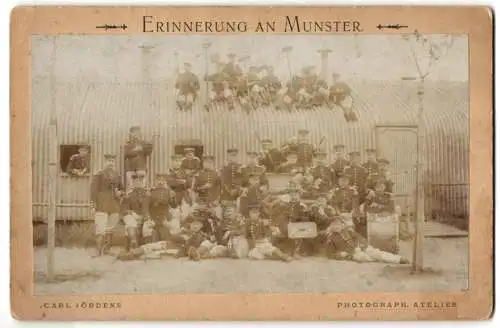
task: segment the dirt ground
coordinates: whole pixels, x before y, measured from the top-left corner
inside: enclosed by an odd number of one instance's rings
[[[409,266],[378,263],[358,263],[343,261],[336,261],[318,257],[307,258],[289,263],[274,261],[264,261],[217,259],[194,262],[183,259],[141,260],[126,262],[117,261],[112,257],[92,258],[93,249],[77,248],[57,248],[55,254],[56,264],[56,282],[47,282],[44,276],[47,252],[46,248],[36,248],[34,253],[35,269],[35,294],[139,293],[198,292],[320,292],[389,291],[455,291],[467,288],[468,270],[468,238],[426,238],[425,247],[425,266],[431,271],[420,275],[411,275]],[[411,259],[412,245],[410,241],[401,242],[401,254]]]

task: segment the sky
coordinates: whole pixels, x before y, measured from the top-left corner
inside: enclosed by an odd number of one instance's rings
[[[217,53],[226,61],[226,53],[233,52],[240,56],[250,56],[249,65],[274,65],[276,75],[282,78],[289,77],[290,71],[298,73],[304,65],[316,65],[319,69],[320,59],[317,50],[323,48],[331,49],[328,62],[330,73],[336,72],[346,79],[357,78],[372,80],[398,80],[405,76],[416,76],[416,68],[411,56],[410,43],[404,40],[398,35],[240,35],[209,36],[203,35],[113,36],[66,35],[56,37],[55,64],[56,77],[58,81],[64,81],[78,79],[89,79],[95,81],[103,81],[117,79],[121,81],[141,81],[143,77],[142,71],[143,67],[141,45],[155,46],[151,52],[148,65],[151,78],[158,79],[170,79],[184,62],[191,62],[194,72],[201,75],[205,72],[205,58],[202,46],[204,42],[211,42],[211,47],[208,51],[208,55]],[[433,68],[428,78],[433,80],[468,81],[468,45],[466,36],[456,35],[454,39],[453,45]],[[53,52],[53,40],[45,36],[34,36],[31,43],[32,57],[32,72],[34,76],[48,76],[51,71],[51,56]],[[284,46],[292,46],[294,50],[289,54],[290,68],[281,50]],[[442,40],[442,36],[431,34],[430,39]],[[419,61],[425,60],[424,52],[417,52],[420,57]]]

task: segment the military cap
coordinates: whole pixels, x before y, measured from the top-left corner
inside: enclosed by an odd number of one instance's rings
[[[383,177],[382,177],[378,179],[377,178],[376,184],[378,185],[383,184],[385,186],[387,184],[387,180]]]
[[[88,145],[81,145],[77,148],[82,149],[87,149],[87,150],[91,147]]]
[[[381,158],[377,160],[379,163],[388,165],[389,163],[389,161],[388,160],[384,158]]]
[[[298,133],[301,134],[308,134],[309,132],[309,130],[305,129],[299,129]]]
[[[175,159],[173,160],[177,159],[181,159],[183,156],[180,154],[175,154],[171,156],[171,159]]]
[[[208,161],[213,160],[215,160],[215,157],[211,155],[207,155],[203,156],[203,159],[207,161],[208,159]]]
[[[158,178],[167,178],[168,176],[168,174],[166,173],[156,173],[155,177],[156,175],[156,178],[160,179]]]
[[[231,52],[232,53],[228,53],[227,56],[227,57],[232,58],[236,57],[236,54]]]
[[[198,222],[202,224],[204,223],[205,219],[203,215],[200,215],[200,213],[196,213],[196,210],[195,213],[193,213],[187,217],[186,216],[185,222],[186,224],[190,224],[196,222]]]
[[[340,149],[345,149],[345,146],[342,144],[338,144],[334,146],[334,149],[337,149],[335,150]]]
[[[131,126],[129,130],[131,131],[129,132],[137,131],[141,129],[140,126]]]
[[[368,153],[375,153],[376,151],[376,149],[372,148],[367,148],[366,151]]]
[[[295,183],[291,184],[293,183],[289,184],[289,186],[286,190],[287,193],[296,193],[300,192],[300,189]]]
[[[194,154],[195,149],[190,147],[188,147],[184,149],[185,154],[186,153],[193,152]]]
[[[117,156],[113,154],[105,154],[104,157],[106,160],[111,159],[116,159]]]
[[[250,156],[254,157],[257,156],[258,156],[258,152],[254,151],[247,151],[247,155]]]
[[[236,154],[238,153],[238,149],[234,148],[229,148],[228,150],[227,148],[227,153],[230,154]]]
[[[263,144],[272,144],[272,140],[270,139],[265,139],[260,142]]]
[[[351,156],[360,156],[360,152],[358,151],[352,151],[348,154]]]

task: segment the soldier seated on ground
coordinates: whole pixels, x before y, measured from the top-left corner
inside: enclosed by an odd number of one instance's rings
[[[222,256],[227,256],[233,258],[247,258],[249,249],[248,242],[245,237],[245,219],[241,214],[237,213],[235,206],[227,206],[224,212],[223,218],[219,226],[217,239],[218,245],[224,247],[215,255]]]
[[[321,234],[325,235],[327,239],[327,256],[332,259],[345,260],[352,260],[358,262],[380,262],[398,264],[408,264],[409,262],[405,257],[380,250],[368,244],[367,240],[353,229],[351,225],[347,225],[339,218],[335,218],[331,223],[326,230],[322,231]]]
[[[249,211],[249,218],[246,224],[246,235],[250,250],[248,255],[250,259],[258,260],[269,259],[279,259],[288,262],[292,260],[292,258],[273,245],[270,240],[273,235],[279,235],[279,228],[271,225],[269,220],[264,218],[260,214],[260,204],[251,204]]]
[[[71,156],[68,163],[66,170],[67,173],[74,176],[83,176],[89,173],[89,147],[85,145],[78,147],[78,153]]]
[[[184,240],[184,244],[176,256],[178,258],[186,256],[191,260],[198,261],[203,258],[210,258],[210,252],[216,245],[215,240],[210,240],[211,238],[208,234],[203,231],[204,223],[205,220],[203,216],[196,213],[189,216],[185,219],[184,223],[188,228],[183,230],[180,237]]]
[[[381,178],[376,182],[375,190],[370,191],[365,200],[364,204],[362,204],[364,210],[369,213],[383,214],[386,213],[389,215],[395,212],[395,205],[390,193],[386,192],[386,183],[385,179]]]

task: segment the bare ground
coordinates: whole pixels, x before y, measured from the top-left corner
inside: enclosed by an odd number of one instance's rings
[[[431,271],[420,275],[411,275],[409,266],[374,263],[359,263],[330,260],[318,257],[307,258],[289,263],[274,261],[262,261],[218,259],[193,262],[185,259],[141,260],[126,262],[117,261],[112,257],[92,258],[93,249],[77,248],[57,248],[55,253],[56,265],[56,280],[50,283],[44,278],[47,250],[43,248],[36,248],[34,253],[35,269],[35,294],[139,293],[160,293],[175,292],[179,293],[228,292],[322,292],[387,291],[455,291],[467,289],[468,267],[468,238],[427,238],[425,244],[425,265]],[[412,245],[410,241],[401,242],[401,254],[411,259]]]

